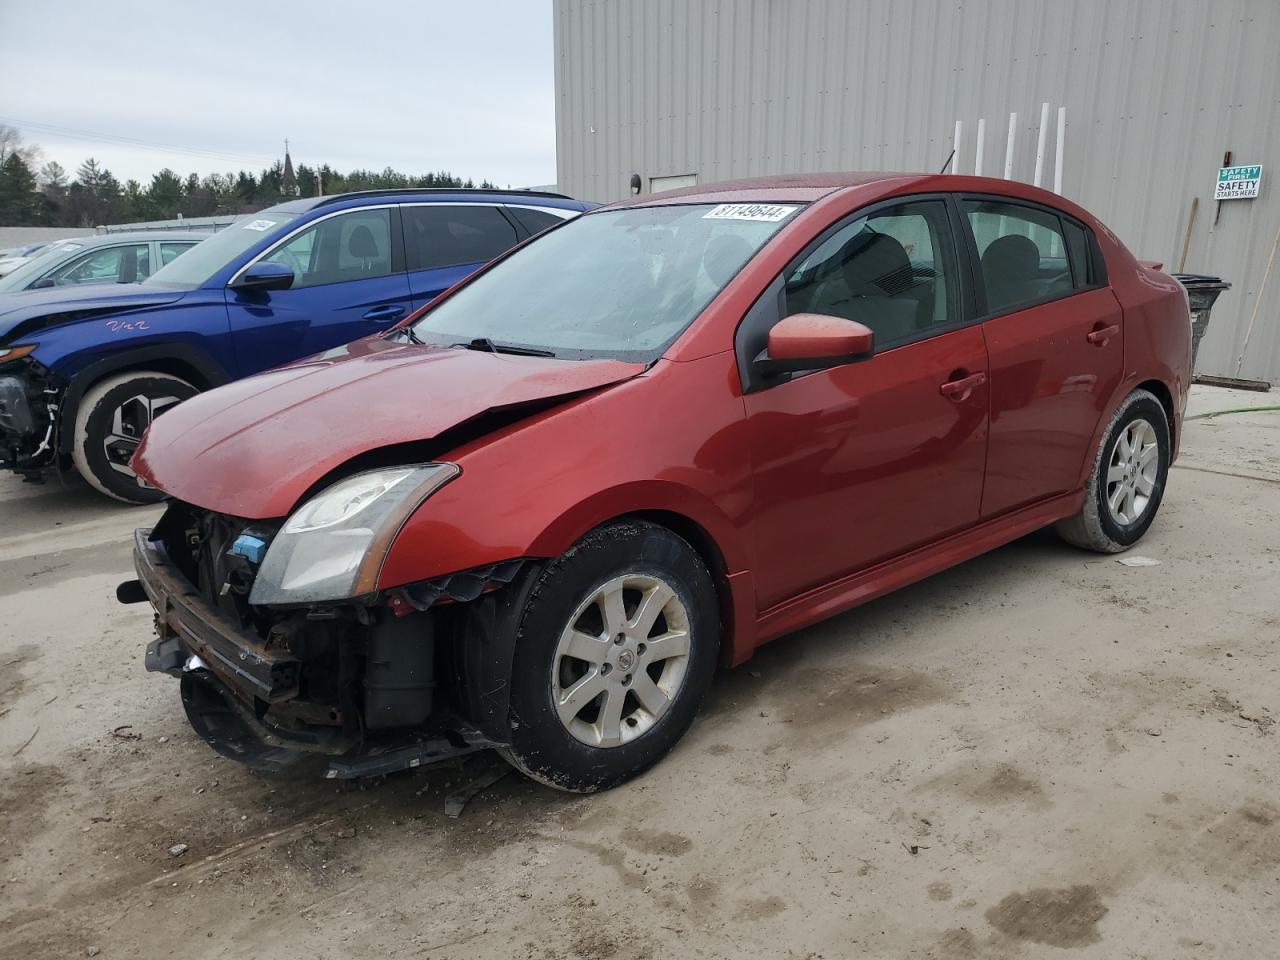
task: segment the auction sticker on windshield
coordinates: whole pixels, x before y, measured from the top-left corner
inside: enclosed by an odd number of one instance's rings
[[[725,219],[770,222],[778,222],[794,212],[799,207],[792,205],[760,204],[730,204],[719,204],[704,215],[703,219]]]
[[[276,225],[276,221],[264,219],[256,219],[244,225],[244,229],[262,232],[267,230]]]

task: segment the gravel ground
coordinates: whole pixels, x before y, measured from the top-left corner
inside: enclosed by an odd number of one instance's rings
[[[1211,418],[1190,423],[1161,515],[1136,553],[1162,562],[1142,568],[1072,550],[1043,532],[765,648],[746,666],[720,675],[693,731],[666,761],[635,783],[594,798],[560,795],[510,774],[475,798],[456,821],[443,815],[444,796],[488,768],[489,759],[342,788],[318,778],[314,766],[266,777],[217,758],[187,728],[172,679],[144,674],[141,658],[152,620],[146,607],[116,605],[112,588],[130,575],[129,531],[158,512],[109,505],[82,485],[34,487],[0,480],[0,957],[206,957],[655,958],[659,957],[1254,958],[1273,955],[1280,929],[1280,753],[1274,720],[1280,716],[1280,412]],[[1280,403],[1271,396],[1196,388],[1197,411]]]

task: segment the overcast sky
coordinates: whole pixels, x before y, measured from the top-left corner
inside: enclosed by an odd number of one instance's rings
[[[327,163],[338,169],[391,167],[410,174],[445,169],[464,177],[521,187],[555,181],[553,47],[550,0],[402,0],[178,3],[167,0],[62,1],[0,0],[0,122],[13,125],[71,173],[91,154],[120,179],[146,179],[166,165],[182,174],[261,168],[282,155],[285,136],[295,163]],[[119,141],[142,141],[185,153]]]

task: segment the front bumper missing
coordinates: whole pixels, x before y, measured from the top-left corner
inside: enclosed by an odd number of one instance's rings
[[[197,592],[165,554],[164,546],[149,539],[150,531],[143,529],[135,532],[134,566],[139,580],[121,584],[116,593],[123,603],[149,599],[155,611],[157,637],[146,646],[145,669],[181,678],[182,701],[192,726],[216,752],[260,770],[276,771],[295,763],[309,753],[329,756],[328,779],[350,779],[381,775],[441,762],[498,745],[453,714],[439,717],[427,726],[371,742],[343,734],[340,728],[286,729],[271,723],[268,707],[298,697],[302,663],[288,652],[267,648],[257,637],[232,625]]]
[[[300,662],[291,655],[266,649],[256,637],[227,623],[215,609],[192,589],[187,581],[165,556],[162,546],[148,539],[150,532],[141,528],[135,532],[134,566],[143,590],[156,612],[157,639],[147,646],[146,669],[180,675],[175,670],[193,653],[207,664],[212,672],[243,699],[251,702],[256,699],[271,703],[287,700],[297,695]]]
[[[0,373],[0,468],[10,469],[36,476],[57,460],[57,426],[62,392],[45,379],[31,378],[24,374]]]

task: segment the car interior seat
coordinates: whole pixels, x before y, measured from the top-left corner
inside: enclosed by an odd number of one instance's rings
[[[348,253],[352,258],[362,261],[362,271],[366,274],[373,273],[381,258],[379,250],[371,230],[366,226],[362,224],[354,227],[351,232],[348,239]]]
[[[851,238],[836,258],[841,266],[841,275],[849,298],[837,314],[864,324],[875,332],[877,343],[889,343],[906,337],[922,328],[921,317],[926,304],[920,296],[910,260],[902,244],[893,237],[866,229]]]
[[[981,255],[981,266],[988,299],[988,309],[992,311],[1038,298],[1042,293],[1040,277],[1041,260],[1039,249],[1034,241],[1020,234],[1011,234],[996,238]]]

